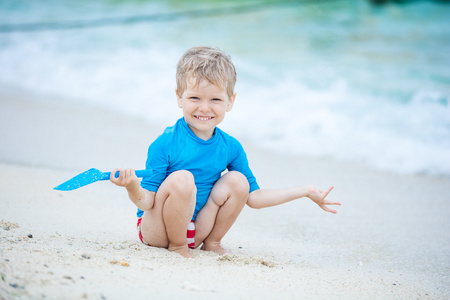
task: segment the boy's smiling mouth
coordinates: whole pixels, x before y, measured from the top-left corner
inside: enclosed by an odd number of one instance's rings
[[[194,116],[195,118],[201,121],[207,121],[213,119],[213,117],[203,116]]]

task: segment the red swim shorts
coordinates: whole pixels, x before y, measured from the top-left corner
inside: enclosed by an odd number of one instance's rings
[[[192,221],[191,221],[188,226],[187,233],[187,240],[188,246],[190,249],[194,249],[195,247],[195,242],[194,238],[195,234],[195,223]],[[137,219],[137,229],[139,238],[143,244],[150,246],[152,246],[151,245],[144,241],[141,231],[141,226],[142,217]]]

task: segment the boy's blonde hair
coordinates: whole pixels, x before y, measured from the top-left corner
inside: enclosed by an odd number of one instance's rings
[[[195,80],[195,86],[199,85],[201,81],[205,80],[212,84],[217,85],[224,89],[230,98],[234,93],[234,89],[236,81],[236,71],[230,57],[217,48],[207,47],[193,47],[185,52],[181,58],[177,66],[176,78],[177,84],[177,89],[179,96],[182,96],[187,87],[187,80],[191,78]]]

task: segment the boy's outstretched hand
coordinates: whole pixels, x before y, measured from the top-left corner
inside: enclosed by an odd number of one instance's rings
[[[323,191],[313,186],[310,186],[309,189],[310,189],[308,194],[307,195],[308,199],[309,198],[322,208],[325,211],[335,214],[338,212],[335,210],[330,209],[327,205],[341,205],[341,203],[339,202],[335,202],[327,200],[326,198],[331,191],[334,187],[332,185],[327,191]]]

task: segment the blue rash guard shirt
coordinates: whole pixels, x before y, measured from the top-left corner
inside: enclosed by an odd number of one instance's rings
[[[206,204],[211,190],[216,181],[220,178],[223,171],[238,171],[247,177],[250,187],[249,192],[253,192],[259,188],[255,178],[250,170],[246,154],[242,146],[237,140],[216,127],[213,136],[207,141],[201,139],[194,134],[183,118],[180,118],[173,127],[167,127],[163,134],[158,137],[149,147],[146,165],[146,169],[152,169],[154,173],[149,177],[145,177],[141,182],[141,186],[150,191],[156,192],[164,180],[172,173],[179,170],[185,170],[189,171],[193,174],[197,188],[196,201],[196,206],[192,220],[194,220],[202,207]],[[139,208],[136,216],[141,217],[144,213]]]

